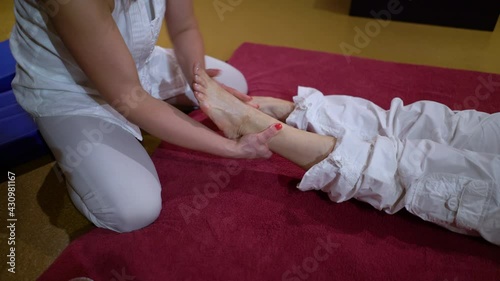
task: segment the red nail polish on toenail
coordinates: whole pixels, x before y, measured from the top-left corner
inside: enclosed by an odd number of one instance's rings
[[[279,123],[275,125],[275,127],[277,130],[281,130],[283,126],[281,125],[283,124]]]

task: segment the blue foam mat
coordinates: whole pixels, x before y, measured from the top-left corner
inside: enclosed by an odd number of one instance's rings
[[[12,90],[0,93],[0,153],[2,160],[0,163],[0,168],[3,170],[8,169],[36,158],[48,153],[49,151],[39,132],[36,124],[31,116],[18,104]]]
[[[16,63],[15,59],[12,55],[11,50],[9,44],[9,39],[4,41],[0,42],[0,92],[4,92],[11,89],[11,83],[15,75]]]

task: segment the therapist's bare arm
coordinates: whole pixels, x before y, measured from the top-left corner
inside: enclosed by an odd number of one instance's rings
[[[201,68],[205,69],[204,60],[205,53],[202,36],[194,13],[192,0],[168,0],[166,3],[166,7],[165,18],[169,35],[174,47],[175,54],[185,76],[190,84],[193,82],[192,75],[192,66],[199,61]]]
[[[112,17],[113,0],[108,2],[101,0],[73,0],[59,6],[59,10],[51,19],[53,25],[58,34],[78,64],[93,83],[103,98],[130,121],[152,134],[168,142],[188,148],[226,157],[252,157],[242,150],[238,142],[224,138],[220,136],[166,103],[150,96],[141,86],[134,61]]]

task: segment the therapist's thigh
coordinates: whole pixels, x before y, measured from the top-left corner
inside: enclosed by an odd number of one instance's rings
[[[85,116],[55,116],[38,118],[37,123],[43,136],[54,155],[66,178],[70,196],[76,207],[91,221],[98,227],[110,229],[119,232],[127,232],[147,226],[157,218],[161,209],[161,188],[156,170],[149,156],[137,139],[130,133],[118,126],[98,118]]]

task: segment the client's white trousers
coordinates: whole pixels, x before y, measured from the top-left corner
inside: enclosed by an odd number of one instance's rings
[[[147,226],[157,218],[161,210],[162,201],[161,196],[161,187],[157,173],[151,159],[139,141],[128,131],[121,126],[109,122],[101,118],[89,116],[70,115],[72,116],[52,116],[35,118],[39,129],[49,147],[53,153],[66,178],[68,191],[71,199],[78,210],[98,227],[105,228],[119,232],[128,232]],[[223,62],[210,57],[206,57],[206,67],[222,69],[222,74],[215,79],[246,94],[248,87],[242,74],[234,68]],[[167,93],[174,99],[196,101],[184,78],[167,77],[171,73],[163,69],[155,69],[161,81],[176,81],[183,85],[172,85],[168,88],[182,89],[182,92]],[[176,62],[165,62],[165,69],[168,63]]]
[[[378,209],[392,214],[404,208],[425,220],[435,223],[455,232],[472,235],[480,235],[492,243],[500,245],[500,113],[488,114],[473,110],[453,111],[440,103],[423,101],[404,106],[400,98],[393,99],[389,110],[384,110],[371,102],[357,97],[332,95],[327,97],[315,89],[300,87],[298,94],[294,99],[296,107],[287,120],[288,124],[301,129],[338,138],[336,146],[329,156],[306,172],[298,188],[302,190],[321,190],[327,193],[332,201],[341,202],[354,198],[368,203]]]

